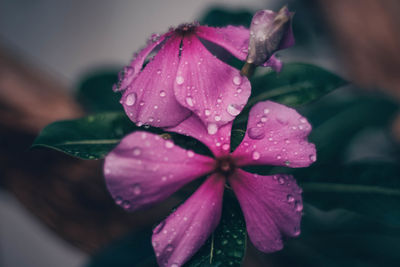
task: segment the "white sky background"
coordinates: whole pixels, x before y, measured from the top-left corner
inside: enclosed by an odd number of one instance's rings
[[[42,0],[0,0],[0,44],[10,48],[25,58],[27,62],[46,71],[60,80],[68,87],[72,89],[83,73],[99,66],[128,64],[134,52],[144,46],[148,37],[154,32],[158,33],[166,31],[168,27],[198,19],[210,5],[215,4],[231,8],[247,7],[256,10],[270,7],[275,0],[179,0],[153,0],[85,1],[72,0],[68,1]],[[81,266],[86,260],[86,255],[62,241],[23,208],[12,195],[0,191],[0,266],[5,267],[73,267]]]

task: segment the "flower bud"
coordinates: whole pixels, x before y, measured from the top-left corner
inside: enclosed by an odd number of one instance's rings
[[[286,48],[294,45],[294,38],[291,25],[293,13],[288,10],[287,6],[285,6],[277,13],[270,10],[262,10],[257,12],[253,17],[250,29],[250,33],[249,50],[246,62],[258,66],[269,66],[268,61],[276,51]]]

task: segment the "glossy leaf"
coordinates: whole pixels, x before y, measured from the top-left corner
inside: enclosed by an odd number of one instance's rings
[[[85,117],[80,119],[72,120],[68,120],[55,122],[45,127],[35,141],[32,147],[46,147],[54,149],[82,159],[97,159],[102,158],[113,148],[117,145],[123,136],[137,129],[137,128],[128,118],[123,112],[112,112],[110,113],[102,113]]]
[[[246,250],[246,239],[247,237],[245,223],[239,204],[232,194],[226,190],[223,205],[223,209],[220,224],[206,243],[199,251],[185,266],[187,267],[220,266],[220,267],[227,266],[241,266]]]
[[[82,103],[83,107],[90,112],[120,111],[123,111],[122,106],[119,102],[121,97],[120,93],[113,92],[112,88],[114,84],[118,81],[118,70],[99,70],[88,75],[83,78],[78,88],[77,95],[78,100]]]

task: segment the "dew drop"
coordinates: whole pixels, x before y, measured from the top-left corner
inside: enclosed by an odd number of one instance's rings
[[[255,150],[252,154],[252,156],[253,160],[257,160],[260,159],[260,153],[256,151]]]
[[[212,135],[216,134],[218,130],[218,126],[214,123],[209,123],[211,124],[208,124],[207,128],[208,134]]]
[[[162,90],[161,92],[160,90],[160,97],[165,97],[166,96],[166,92]]]
[[[295,204],[295,210],[299,212],[301,212],[303,209],[303,204],[300,202],[296,201]]]
[[[248,130],[248,136],[252,139],[256,140],[260,140],[264,138],[265,136],[265,132],[263,128],[255,127],[253,127]]]
[[[290,166],[290,161],[285,161],[285,165],[288,166]]]
[[[316,155],[315,154],[311,154],[309,157],[309,158],[311,162],[315,162],[316,160]]]
[[[225,151],[228,151],[230,147],[231,146],[227,143],[226,143],[222,145],[222,149]]]
[[[132,152],[134,156],[139,156],[141,153],[141,149],[139,147],[135,147],[134,149],[133,147],[133,152]]]
[[[280,176],[278,179],[278,183],[281,185],[285,184],[285,180],[284,177]]]
[[[165,182],[167,179],[167,177],[165,176],[163,176],[162,175],[161,180]]]
[[[210,116],[211,115],[211,111],[209,109],[205,109],[204,112],[205,116]]]
[[[307,120],[304,118],[302,117],[299,119],[301,123],[307,123]]]
[[[221,116],[219,115],[217,115],[214,117],[215,121],[220,121],[221,120]]]
[[[165,225],[166,224],[165,220],[163,221],[159,224],[153,229],[153,234],[157,234],[161,232],[161,231]]]
[[[266,116],[262,116],[264,117],[261,117],[261,122],[266,122],[268,120]]]
[[[126,200],[122,202],[122,207],[125,209],[129,209],[131,207],[131,203],[128,201]]]
[[[195,153],[191,150],[188,150],[187,152],[187,156],[190,158],[194,157]]]
[[[159,75],[161,74],[161,69],[159,69],[155,72]]]
[[[231,104],[227,106],[227,112],[232,116],[237,116],[241,112],[239,108],[235,105],[233,104]]]
[[[172,263],[170,267],[178,267],[180,266],[176,263],[173,263],[173,265]]]
[[[299,236],[301,232],[299,228],[295,227],[294,230],[293,235],[295,236]]]
[[[188,106],[192,107],[194,106],[193,99],[191,97],[187,97],[186,100],[187,105],[190,105]]]
[[[176,82],[179,86],[180,85],[184,83],[184,78],[181,76],[177,76],[176,78]]]
[[[115,202],[117,205],[121,205],[123,201],[122,197],[118,196],[115,198]]]
[[[132,93],[128,94],[128,95],[125,100],[125,104],[128,106],[133,106],[135,104],[136,100],[136,93]]]
[[[140,195],[142,191],[141,188],[139,184],[135,184],[134,186],[133,184],[132,191],[134,195]]]
[[[168,140],[165,142],[165,147],[171,149],[169,148],[173,148],[174,147],[174,143],[172,141]]]
[[[168,252],[172,252],[173,251],[173,247],[170,243],[168,246],[167,244],[166,251]]]
[[[295,199],[294,199],[293,195],[289,194],[287,196],[287,201],[290,203],[294,202]]]
[[[263,112],[265,114],[267,114],[271,111],[268,109],[264,109]]]
[[[240,85],[242,81],[242,78],[240,76],[237,76],[233,77],[233,83],[236,85]]]

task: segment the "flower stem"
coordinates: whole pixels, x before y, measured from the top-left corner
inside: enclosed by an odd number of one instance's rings
[[[240,72],[240,74],[246,76],[247,78],[251,78],[251,76],[253,76],[256,66],[254,64],[246,62],[243,66]]]

